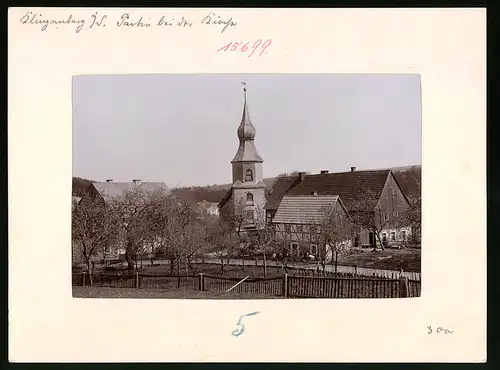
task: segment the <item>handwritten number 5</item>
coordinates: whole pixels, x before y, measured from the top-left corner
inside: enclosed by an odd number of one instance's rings
[[[237,48],[241,43],[242,42],[235,42],[231,48],[231,51],[235,51]]]
[[[244,332],[245,328],[245,326],[243,324],[237,323],[238,328],[232,331],[232,335],[235,336],[239,336]]]

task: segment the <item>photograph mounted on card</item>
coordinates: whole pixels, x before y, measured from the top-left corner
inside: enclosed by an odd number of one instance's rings
[[[9,66],[9,359],[13,362],[415,362],[481,362],[486,359],[485,198],[485,11],[480,9],[404,9],[46,8],[9,8]]]
[[[267,298],[397,298],[420,296],[421,235],[421,88],[419,75],[218,74],[178,75],[94,75],[73,77],[73,211],[72,215],[73,293],[75,297],[252,299]],[[387,140],[392,134],[406,139]]]

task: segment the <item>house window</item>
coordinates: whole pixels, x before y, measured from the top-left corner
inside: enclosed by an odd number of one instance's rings
[[[292,257],[297,256],[299,256],[299,247],[298,243],[291,243],[290,248],[291,255]]]
[[[396,236],[395,232],[391,232],[390,235],[391,241],[395,241],[396,239],[396,238],[395,234]]]
[[[301,225],[297,225],[296,228],[296,232],[298,233],[302,233],[303,231],[303,226]]]
[[[389,214],[385,213],[387,214],[384,214],[384,221],[388,221],[389,219]]]
[[[313,244],[310,245],[309,253],[314,255],[317,256],[318,254],[318,249],[317,245]]]
[[[285,224],[284,226],[285,232],[290,233],[291,229],[290,224]]]
[[[254,205],[254,198],[252,193],[247,193],[246,197],[247,205]]]
[[[310,230],[309,230],[311,234],[316,234],[316,225],[310,225],[310,229],[309,227]]]
[[[401,238],[404,242],[406,239],[406,230],[402,230],[401,233]]]
[[[249,210],[251,211],[245,211],[245,217],[247,221],[247,222],[252,223],[254,222],[254,214],[253,210]]]
[[[382,235],[382,243],[385,244],[387,243],[387,235],[388,234],[384,233]]]
[[[253,174],[251,169],[247,169],[245,172],[245,180],[246,182],[250,182],[253,181]]]
[[[397,198],[397,193],[396,189],[392,189],[392,200],[394,204],[397,204],[397,202],[398,196]]]

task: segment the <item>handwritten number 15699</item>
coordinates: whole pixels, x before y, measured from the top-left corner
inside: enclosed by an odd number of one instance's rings
[[[231,52],[238,51],[243,52],[251,51],[248,57],[251,57],[257,50],[261,50],[260,51],[257,56],[262,56],[266,51],[267,48],[271,45],[272,41],[269,39],[264,42],[260,39],[251,44],[251,42],[231,42],[224,46],[219,49],[218,48],[218,52],[225,51],[233,51]]]

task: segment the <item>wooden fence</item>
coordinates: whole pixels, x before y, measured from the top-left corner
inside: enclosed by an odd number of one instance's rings
[[[94,286],[124,288],[177,290],[184,289],[218,292],[222,294],[230,290],[234,293],[246,295],[250,298],[257,296],[292,298],[388,298],[419,297],[421,293],[421,281],[408,279],[404,276],[390,278],[360,277],[340,274],[334,277],[318,276],[301,276],[285,274],[281,277],[267,278],[248,278],[244,280],[239,278],[208,275],[201,273],[197,275],[167,275],[134,273],[120,274],[102,273],[90,274],[83,272],[74,274],[71,283],[75,286]]]

